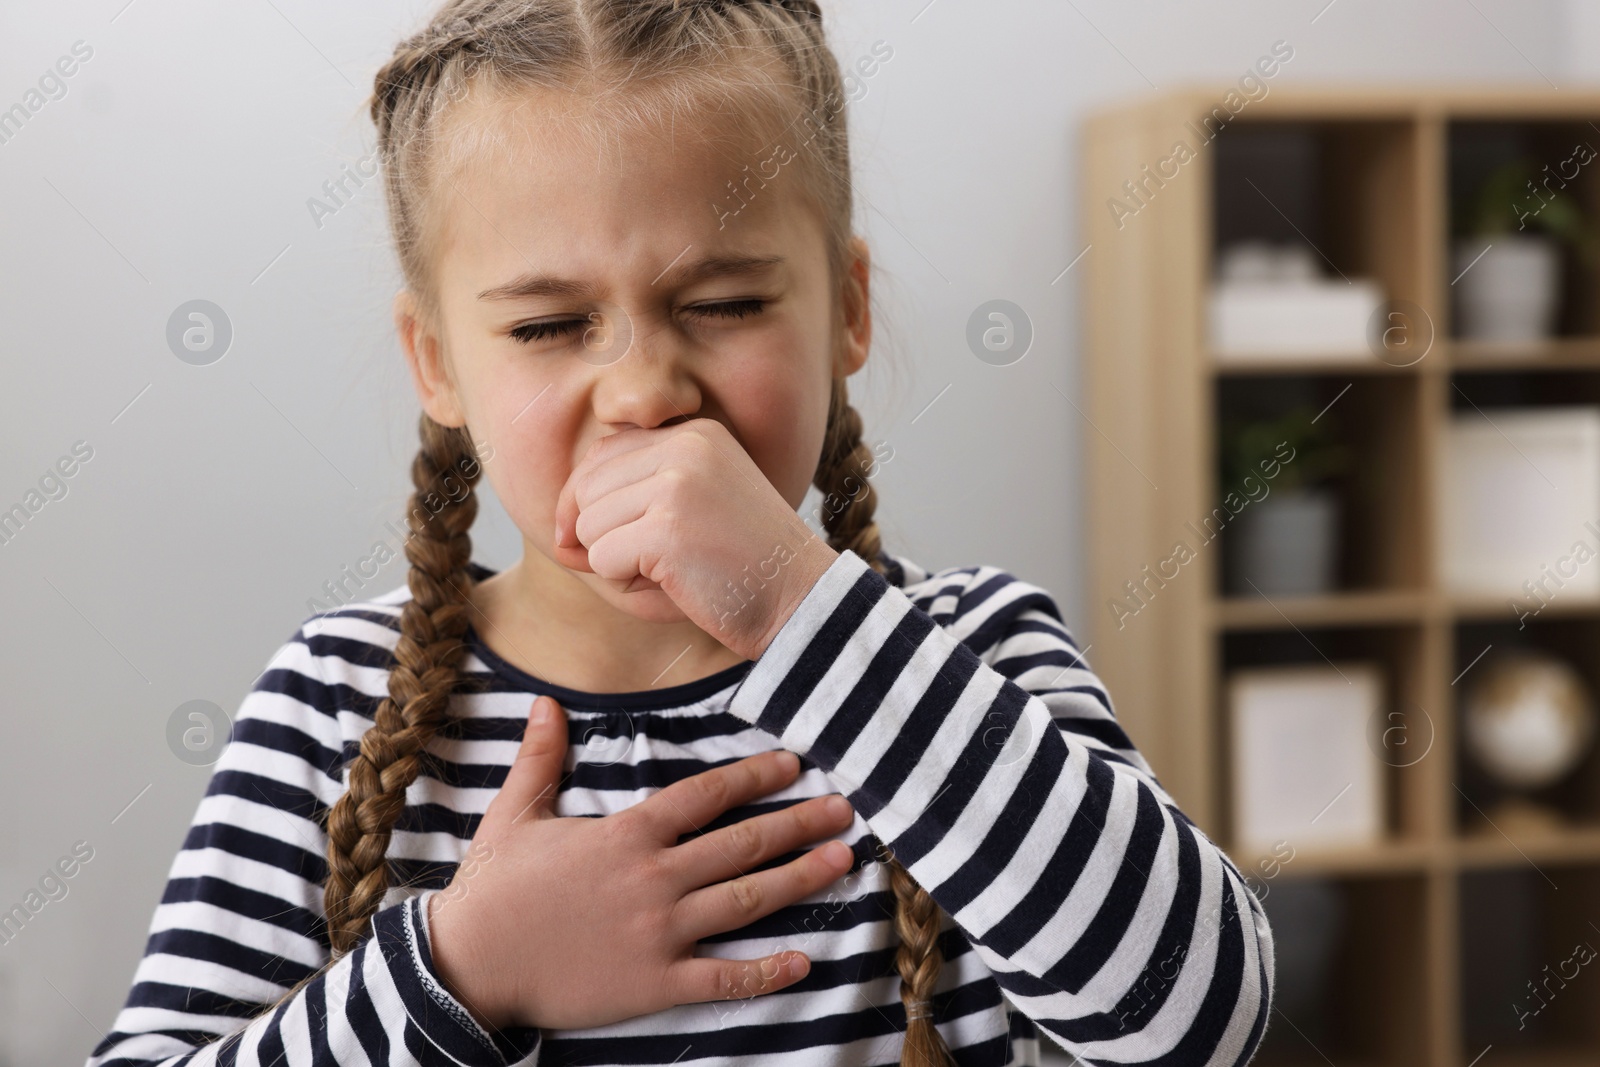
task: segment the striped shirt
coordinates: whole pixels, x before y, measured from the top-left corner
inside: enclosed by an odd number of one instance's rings
[[[1271,936],[1263,909],[1229,859],[1180,812],[1117,723],[1109,696],[1084,661],[1049,593],[990,565],[930,572],[885,552],[886,578],[848,550],[832,563],[760,657],[685,684],[628,693],[585,693],[549,684],[507,663],[469,630],[460,688],[390,841],[393,885],[360,945],[271,1011],[285,990],[332,958],[322,919],[326,814],[346,785],[341,770],[385,695],[406,587],[307,619],[247,693],[158,905],[127,1001],[87,1065],[565,1064],[898,1064],[905,1029],[885,844],[940,906],[942,965],[932,1000],[934,1022],[960,1065],[1039,1064],[1040,1029],[1087,1064],[1243,1065],[1265,1032],[1273,970]],[[831,887],[740,928],[698,942],[696,955],[746,959],[797,948],[813,961],[802,981],[754,998],[690,1004],[586,1030],[483,1029],[442,984],[430,957],[426,902],[447,884],[518,749],[533,694],[552,694],[568,712],[570,745],[554,814],[599,817],[628,808],[670,783],[776,747],[799,753],[802,772],[789,787],[722,814],[705,831],[834,791],[844,794],[857,815],[837,836],[855,850],[853,868]]]

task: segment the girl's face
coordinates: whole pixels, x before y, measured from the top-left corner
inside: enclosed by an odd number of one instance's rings
[[[602,153],[564,124],[560,111],[571,101],[534,90],[514,112],[491,101],[464,100],[460,123],[505,122],[514,147],[474,155],[459,174],[434,186],[443,208],[434,260],[441,314],[436,334],[420,321],[409,291],[396,302],[397,322],[425,411],[444,426],[467,425],[475,441],[493,446],[485,472],[509,515],[550,568],[557,496],[593,440],[630,427],[659,427],[693,417],[721,421],[784,498],[798,509],[820,459],[832,377],[853,374],[865,361],[869,339],[866,246],[855,237],[847,283],[859,287],[859,315],[846,315],[843,336],[835,336],[835,289],[827,265],[821,224],[798,188],[797,157],[777,171],[772,145],[704,136],[716,131],[683,119],[651,136],[610,136]],[[571,571],[616,605],[622,595],[592,573]]]

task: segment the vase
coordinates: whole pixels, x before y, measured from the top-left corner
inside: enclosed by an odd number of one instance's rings
[[[1453,274],[1457,279],[1459,325],[1458,336],[1464,339],[1495,342],[1541,341],[1553,333],[1559,296],[1560,250],[1553,238],[1543,235],[1511,234],[1462,240],[1456,243]]]
[[[1258,502],[1249,503],[1227,528],[1229,595],[1317,595],[1334,589],[1338,542],[1338,497],[1332,490],[1319,488],[1276,492]]]

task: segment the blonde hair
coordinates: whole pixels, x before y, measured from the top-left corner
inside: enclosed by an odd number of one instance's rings
[[[533,86],[604,101],[579,128],[597,138],[635,123],[639,129],[680,108],[732,101],[725,117],[737,128],[804,144],[792,163],[796,181],[822,223],[834,290],[835,339],[857,287],[845,285],[852,217],[850,162],[841,71],[825,42],[820,7],[809,0],[448,0],[421,31],[402,41],[377,74],[368,107],[377,132],[392,234],[403,274],[424,315],[437,315],[432,254],[447,184],[457,167],[487,143],[504,144],[504,131],[493,124],[447,128],[450,104],[482,91],[494,102]],[[471,589],[469,529],[478,509],[473,488],[481,474],[468,430],[443,426],[422,414],[406,547],[412,598],[405,603],[387,692],[349,765],[349,787],[329,812],[325,910],[334,960],[356,946],[391,885],[387,847],[430,740],[448,719],[448,700],[459,684]],[[843,378],[833,378],[824,444],[812,482],[828,501],[846,501],[823,509],[828,544],[853,551],[881,574],[887,573],[875,517],[876,494],[865,472],[874,468],[873,452],[862,440],[862,419],[849,402]],[[942,964],[939,906],[884,847],[895,904],[896,962],[907,1020],[902,1065],[953,1063],[932,1019],[932,995]],[[423,502],[436,500],[454,470],[465,484],[429,516]]]

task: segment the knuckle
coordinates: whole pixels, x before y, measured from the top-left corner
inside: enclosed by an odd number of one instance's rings
[[[731,854],[741,858],[751,859],[758,855],[762,844],[762,835],[760,829],[753,824],[753,820],[745,820],[729,826],[727,834]]]
[[[740,998],[740,977],[736,966],[729,965],[719,969],[715,980],[716,984],[716,998],[724,1000],[734,1000]]]
[[[728,882],[730,896],[736,908],[742,913],[751,914],[759,910],[765,896],[759,884],[747,876],[741,876]]]
[[[810,893],[835,881],[839,876],[838,872],[831,861],[825,859],[821,851],[829,842],[824,842],[809,849],[804,857],[804,867],[795,869],[796,890],[802,895]]]
[[[729,968],[729,983],[735,987],[733,998],[746,998],[766,991],[769,984],[758,968],[746,963],[741,963]]]
[[[696,425],[694,433],[682,435],[687,439],[687,445],[697,453],[702,455],[714,452],[718,446],[712,439],[712,435],[726,436],[726,428],[716,419],[706,419]]]
[[[720,969],[716,978],[716,994],[719,999],[729,1000],[739,998],[739,980],[736,968],[731,965]]]
[[[660,885],[675,873],[665,851],[651,848],[636,857],[640,881],[645,885],[654,886]]]
[[[636,807],[614,812],[597,821],[596,832],[605,835],[606,841],[618,843],[631,841],[643,833],[644,817]]]
[[[828,815],[822,799],[818,798],[810,802],[794,807],[795,817],[803,833],[811,836],[815,836],[827,830]]]
[[[588,469],[576,471],[570,482],[570,494],[572,502],[581,509],[587,506],[590,502],[588,489],[591,482],[591,477]],[[587,454],[591,458],[596,455],[596,451],[592,446]]]
[[[732,798],[732,786],[728,775],[718,772],[713,772],[699,777],[697,781],[704,800],[716,810],[723,810]]]
[[[668,443],[668,455],[685,457],[693,455],[696,448],[703,443],[704,428],[698,425],[698,419],[682,424],[682,429]]]
[[[768,992],[773,988],[773,983],[759,966],[751,966],[747,965],[745,969],[744,987],[748,995],[753,996]]]
[[[712,445],[700,427],[681,434],[672,441],[672,452],[675,462],[687,465],[701,464],[712,450]]]

